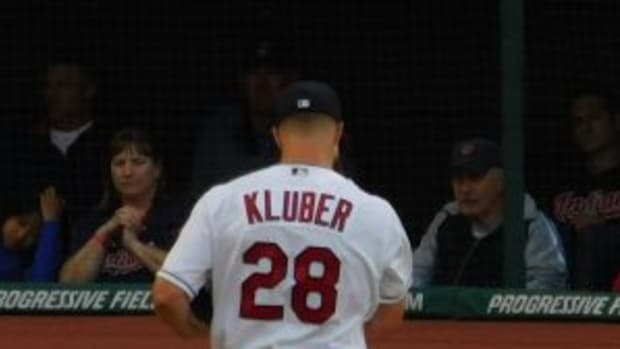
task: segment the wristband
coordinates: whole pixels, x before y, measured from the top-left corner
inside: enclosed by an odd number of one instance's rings
[[[93,239],[99,243],[104,249],[107,249],[110,241],[109,236],[106,232],[102,231],[99,231],[95,233],[92,238]]]

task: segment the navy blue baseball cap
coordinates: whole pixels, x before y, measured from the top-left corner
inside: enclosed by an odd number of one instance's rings
[[[339,97],[333,88],[324,82],[314,81],[300,81],[292,84],[283,91],[278,97],[276,105],[276,112],[274,124],[279,124],[283,119],[300,114],[310,115],[315,114],[321,114],[329,116],[337,121],[342,121],[341,105]]]
[[[486,174],[491,168],[503,168],[500,148],[496,143],[490,140],[482,138],[473,138],[456,143],[453,148],[450,165],[451,174],[453,177],[465,174],[480,175]]]

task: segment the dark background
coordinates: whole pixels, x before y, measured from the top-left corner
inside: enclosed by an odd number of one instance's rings
[[[446,174],[446,162],[451,144],[464,137],[484,136],[501,141],[501,37],[498,1],[364,1],[348,2],[268,1],[238,2],[224,1],[166,2],[122,1],[40,2],[34,1],[10,2],[0,5],[1,74],[0,107],[5,133],[10,138],[12,125],[32,119],[41,113],[41,72],[46,63],[58,55],[79,55],[95,67],[99,84],[98,115],[116,123],[136,123],[157,129],[167,149],[169,172],[178,184],[188,179],[195,126],[215,108],[235,97],[240,46],[256,38],[284,39],[295,44],[297,50],[290,52],[303,65],[304,77],[329,81],[339,92],[343,100],[351,142],[348,153],[356,164],[355,176],[364,188],[387,197],[399,211],[406,226],[417,236],[450,194]],[[620,5],[615,1],[586,1],[530,0],[526,3],[526,61],[525,92],[526,172],[529,189],[542,199],[570,168],[576,156],[567,136],[566,88],[579,79],[592,78],[614,82],[618,67]]]

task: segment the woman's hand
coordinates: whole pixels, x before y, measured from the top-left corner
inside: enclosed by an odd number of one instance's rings
[[[57,221],[60,217],[64,209],[64,201],[56,191],[55,187],[51,186],[45,189],[40,195],[40,208],[42,217],[44,221],[48,222],[53,221]]]
[[[138,236],[138,232],[134,230],[130,229],[124,229],[122,233],[122,245],[126,248],[131,251],[131,249],[135,244],[139,242]]]
[[[117,216],[113,215],[101,228],[100,231],[103,231],[107,233],[111,233],[112,232],[121,226]]]
[[[119,223],[123,228],[123,230],[129,230],[138,233],[144,230],[144,227],[142,223],[143,214],[134,208],[129,206],[123,206],[116,211],[115,214]]]

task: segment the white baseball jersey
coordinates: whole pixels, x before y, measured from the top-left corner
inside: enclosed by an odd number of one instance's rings
[[[357,348],[366,348],[363,329],[364,322],[372,317],[379,303],[391,303],[403,300],[411,283],[412,256],[409,240],[396,213],[387,201],[363,191],[351,181],[332,170],[315,166],[279,164],[252,173],[211,189],[196,204],[176,243],[168,255],[158,275],[176,285],[192,298],[206,282],[212,286],[214,310],[211,325],[212,347],[216,349],[273,348]]]

